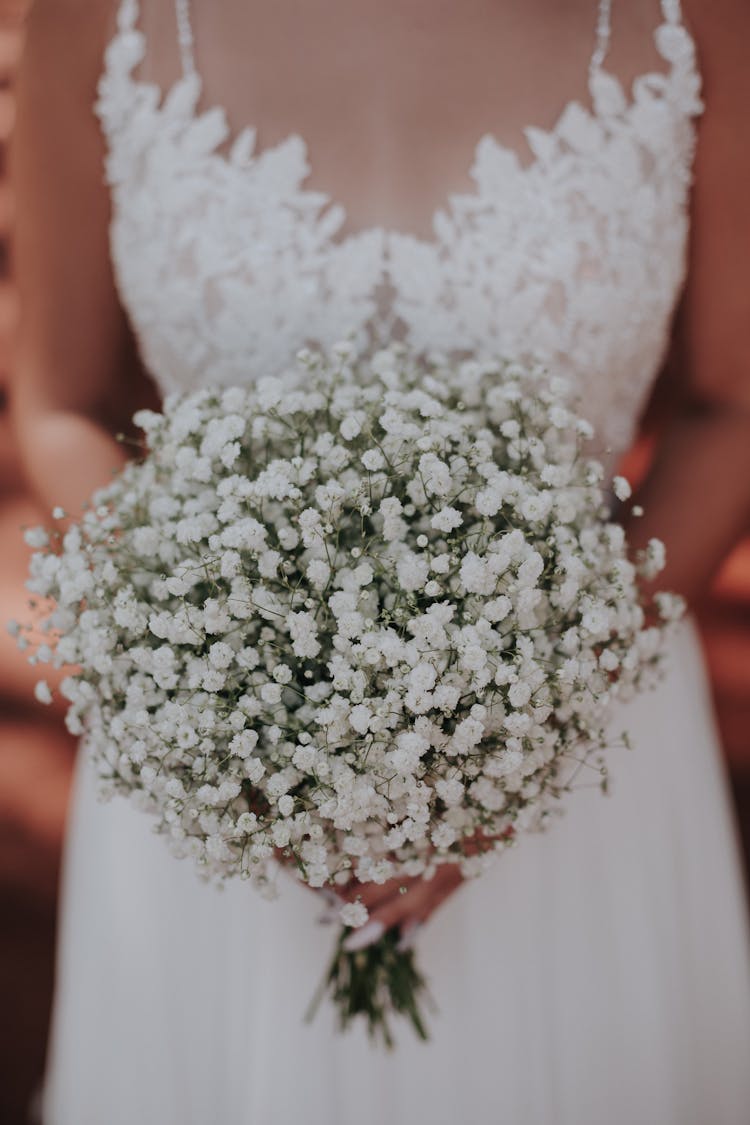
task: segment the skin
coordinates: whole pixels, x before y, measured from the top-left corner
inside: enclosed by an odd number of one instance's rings
[[[272,144],[295,130],[305,135],[316,162],[307,186],[334,193],[347,209],[346,231],[378,223],[429,235],[429,214],[453,191],[469,188],[466,172],[477,136],[487,130],[523,151],[517,92],[523,90],[523,121],[550,126],[550,106],[561,107],[573,96],[586,100],[585,77],[591,46],[594,0],[530,0],[522,6],[486,0],[403,0],[398,5],[322,0],[314,6],[290,0],[268,5],[228,2],[221,21],[212,20],[210,6],[196,0],[194,25],[206,88],[220,90],[233,126],[247,124],[249,104],[262,130],[258,143]],[[19,79],[17,128],[11,163],[17,201],[16,267],[23,308],[16,352],[13,409],[25,470],[42,503],[74,511],[125,459],[113,437],[146,393],[114,284],[108,250],[109,199],[102,182],[103,141],[91,110],[104,45],[112,33],[112,10],[100,0],[38,0],[29,18],[26,55]],[[666,542],[669,563],[660,584],[695,601],[746,526],[750,502],[750,296],[746,249],[750,241],[750,146],[744,145],[750,78],[744,53],[750,37],[750,11],[745,0],[686,0],[685,14],[699,47],[707,108],[700,124],[693,196],[690,271],[675,332],[681,383],[681,397],[639,498],[648,513],[630,529],[635,547],[656,535]],[[456,867],[447,865],[432,881],[396,880],[381,887],[350,887],[369,905],[373,922],[406,930],[428,917],[462,882]],[[656,0],[629,0],[626,20],[615,5],[615,34],[608,66],[625,80],[661,64],[650,40],[658,15]],[[150,55],[143,74],[165,86],[179,73],[169,4],[148,6]],[[502,118],[504,104],[517,107],[513,121]],[[252,67],[244,59],[248,42],[256,47]],[[529,71],[543,76],[543,82],[528,83]]]

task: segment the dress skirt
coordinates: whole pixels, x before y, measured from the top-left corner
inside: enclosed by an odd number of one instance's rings
[[[279,900],[269,903],[243,882],[217,889],[201,882],[190,862],[174,860],[146,817],[119,797],[107,805],[97,802],[92,767],[82,758],[78,764],[64,867],[56,998],[43,1108],[45,1125],[567,1125],[746,1125],[750,1120],[750,962],[745,900],[734,825],[700,649],[691,622],[684,623],[670,646],[668,674],[658,688],[621,707],[611,729],[631,731],[633,747],[609,752],[612,792],[605,798],[596,786],[574,792],[548,832],[526,836],[481,878],[463,885],[421,931],[416,949],[437,1007],[428,1017],[432,1041],[423,1045],[405,1025],[391,1054],[369,1043],[363,1027],[340,1036],[327,1001],[310,1026],[302,1018],[332,951],[334,928],[318,921],[324,903],[314,893],[284,876]]]

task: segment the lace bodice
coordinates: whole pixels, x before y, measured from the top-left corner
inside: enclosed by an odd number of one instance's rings
[[[281,369],[304,344],[330,345],[351,332],[364,349],[395,336],[428,353],[488,353],[540,357],[568,374],[612,459],[626,447],[667,346],[671,317],[684,278],[695,117],[702,109],[694,43],[683,25],[678,0],[663,0],[654,43],[666,67],[638,76],[629,92],[604,66],[609,3],[601,4],[598,43],[589,74],[590,108],[571,100],[550,130],[529,127],[524,132],[533,157],[527,162],[488,133],[479,138],[470,171],[474,190],[452,195],[433,215],[430,239],[378,226],[340,237],[346,216],[340,203],[306,186],[311,161],[303,138],[295,133],[269,148],[258,149],[252,126],[232,137],[223,108],[198,109],[202,81],[193,63],[186,0],[177,0],[184,73],[167,92],[134,76],[146,50],[136,0],[122,0],[115,36],[107,49],[96,108],[109,145],[106,172],[113,199],[111,246],[117,281],[147,367],[163,392],[211,383],[236,384]]]

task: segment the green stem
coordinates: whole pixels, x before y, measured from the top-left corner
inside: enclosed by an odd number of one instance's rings
[[[393,1049],[395,1043],[390,1025],[390,1018],[395,1015],[405,1017],[420,1040],[427,1041],[429,1037],[421,1011],[422,1000],[430,1000],[425,979],[417,969],[413,950],[398,950],[401,934],[397,927],[391,929],[377,942],[360,951],[347,952],[342,945],[352,929],[345,927],[341,931],[331,960],[305,1014],[305,1022],[311,1022],[327,993],[338,1009],[339,1029],[344,1032],[357,1017],[363,1017],[367,1023],[368,1034],[373,1041],[381,1040],[386,1049]]]

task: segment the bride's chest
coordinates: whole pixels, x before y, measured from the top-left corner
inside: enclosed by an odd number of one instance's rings
[[[142,45],[135,35],[119,39],[101,89],[98,110],[110,143],[107,172],[113,195],[112,252],[118,283],[149,368],[164,391],[213,382],[236,384],[279,369],[306,343],[330,344],[352,332],[365,347],[395,334],[421,350],[490,352],[545,357],[568,371],[621,444],[663,353],[669,320],[683,276],[687,223],[686,202],[693,137],[687,102],[698,94],[675,64],[671,75],[649,74],[635,84],[631,100],[606,72],[597,76],[594,113],[571,101],[552,130],[526,129],[531,158],[524,161],[489,134],[482,135],[474,151],[469,190],[448,196],[434,211],[429,238],[379,224],[350,232],[344,207],[309,185],[310,166],[305,142],[295,132],[272,146],[257,147],[252,128],[231,138],[223,110],[196,111],[201,86],[195,77],[180,80],[163,100],[156,87],[131,79]]]

